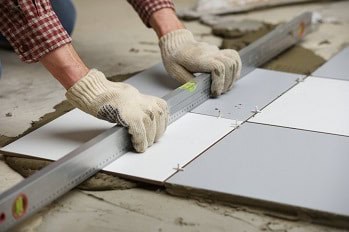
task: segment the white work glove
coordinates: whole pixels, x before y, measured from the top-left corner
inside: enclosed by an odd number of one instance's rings
[[[212,80],[211,89],[211,94],[214,96],[218,96],[230,90],[235,80],[239,78],[241,67],[241,61],[238,53],[234,50],[229,49],[221,50],[216,46],[201,42],[197,42],[190,31],[185,29],[179,29],[166,34],[160,38],[159,44],[161,51],[163,62],[166,69],[170,76],[182,83],[193,81],[193,73],[211,73]]]
[[[127,128],[132,140],[133,146],[137,152],[143,152],[161,137],[166,129],[168,121],[168,112],[167,103],[163,99],[152,96],[142,94],[135,88],[128,84],[120,82],[116,83],[107,80],[102,72],[92,68],[89,73],[67,90],[66,97],[70,103],[81,110],[96,117],[110,122],[119,124]]]

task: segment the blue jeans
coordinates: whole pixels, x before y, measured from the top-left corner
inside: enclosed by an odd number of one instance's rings
[[[74,6],[71,0],[51,0],[51,2],[53,9],[58,17],[63,26],[70,36],[72,33],[75,25],[76,19],[76,11]],[[0,48],[11,49],[11,47],[9,43],[5,37],[0,34]],[[0,60],[0,78],[1,76],[2,66]]]

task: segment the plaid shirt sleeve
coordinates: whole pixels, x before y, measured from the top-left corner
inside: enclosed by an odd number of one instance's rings
[[[71,42],[71,38],[65,30],[54,12],[51,6],[50,0],[2,0],[0,7],[0,31],[8,40],[22,61],[29,63],[36,62],[43,56],[51,51]]]
[[[175,7],[172,1],[173,0],[128,0],[128,1],[133,7],[135,9],[142,20],[147,27],[150,27],[149,21],[151,16],[154,12],[159,10],[163,8],[170,8],[174,10],[175,10]]]

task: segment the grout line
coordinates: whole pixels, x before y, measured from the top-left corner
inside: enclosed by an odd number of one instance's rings
[[[273,103],[274,102],[280,98],[289,91],[294,88],[301,83],[303,83],[301,82],[297,82],[298,77],[297,79],[293,80],[295,81],[295,84],[294,84],[287,89],[283,92],[270,102],[260,109],[261,113],[263,113],[263,110]],[[256,113],[252,115],[245,120],[245,122],[250,122],[249,120],[253,118],[257,113]],[[300,75],[303,76],[303,82],[308,78],[308,76]],[[296,74],[299,75],[301,74]]]
[[[349,73],[348,75],[348,79],[343,79],[331,77],[324,76],[320,76],[312,74],[311,73],[310,77],[317,78],[325,79],[327,80],[331,80],[344,81],[349,82]]]
[[[185,167],[187,166],[203,155],[204,153],[212,147],[214,146],[222,140],[227,136],[235,131],[239,129],[240,126],[246,122],[247,121],[241,121],[241,124],[230,131],[226,134],[224,135],[216,141],[210,145],[196,156],[191,159],[191,160],[181,167],[181,170],[182,168],[184,173],[185,171]],[[163,181],[164,184],[168,183],[167,181],[181,171],[178,170],[172,174]],[[232,121],[234,121],[233,119]]]
[[[289,88],[282,92],[272,100],[263,107],[261,109],[257,109],[262,112],[259,113],[262,113],[264,109],[274,102],[275,101],[281,97],[289,91],[295,87],[299,84],[305,81],[309,76],[301,74],[296,74],[292,73],[293,75],[302,76],[297,78],[294,81],[295,83],[289,87]],[[193,110],[188,113],[190,113],[202,115],[213,117],[217,118],[217,116],[212,115],[203,113],[195,112],[193,112],[194,108]],[[254,117],[257,113],[255,113],[245,119],[246,120],[239,120],[242,122],[241,124],[248,121],[249,120]],[[220,117],[226,119],[233,120],[235,119],[228,118],[223,116],[225,115],[221,114]],[[296,81],[300,78],[302,78],[303,81],[302,82],[298,82]],[[270,71],[274,71],[272,70],[267,70]]]
[[[349,135],[345,135],[332,133],[319,131],[310,130],[306,129],[291,127],[284,126],[271,124],[266,123],[262,123],[258,122],[248,121],[247,123],[263,125],[268,126],[282,128],[295,130],[309,132],[320,134],[324,134],[328,135],[337,136],[348,138],[349,138]]]

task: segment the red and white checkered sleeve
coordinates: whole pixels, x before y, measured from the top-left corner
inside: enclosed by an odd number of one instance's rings
[[[0,31],[8,40],[22,61],[29,63],[36,62],[44,55],[72,41],[70,37],[63,27],[52,8],[50,0],[2,0],[0,7]]]
[[[154,12],[159,10],[163,8],[170,8],[174,10],[175,10],[175,7],[172,1],[173,0],[128,0],[128,1],[133,7],[135,9],[142,20],[147,27],[150,27],[149,21],[151,16]]]

